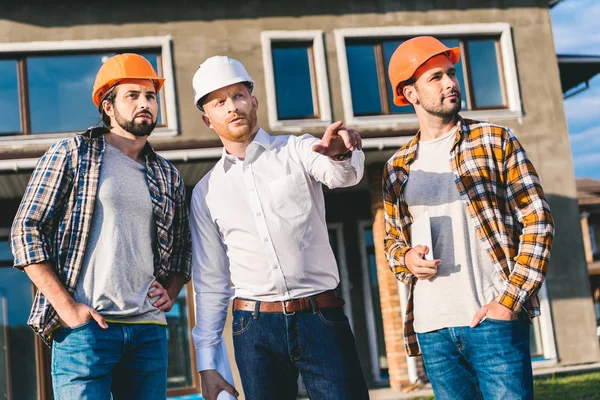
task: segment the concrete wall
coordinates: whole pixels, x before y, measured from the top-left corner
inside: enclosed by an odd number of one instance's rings
[[[195,147],[217,139],[216,135],[206,128],[192,102],[191,78],[199,63],[209,56],[219,54],[228,55],[242,61],[256,81],[256,95],[260,101],[259,123],[268,129],[268,121],[260,33],[265,30],[297,30],[320,29],[324,31],[333,119],[344,119],[333,29],[337,28],[506,22],[511,25],[524,114],[523,118],[493,121],[513,128],[522,142],[540,175],[556,219],[557,233],[547,282],[559,359],[566,364],[600,360],[600,355],[595,330],[594,312],[589,290],[576,198],[576,190],[549,12],[546,0],[481,1],[430,1],[412,2],[384,0],[366,2],[357,0],[324,2],[312,1],[291,4],[286,2],[248,0],[242,4],[210,3],[197,2],[188,4],[176,1],[156,7],[123,5],[109,1],[73,7],[57,6],[14,5],[0,12],[0,42],[52,41],[119,38],[172,35],[179,119],[181,135],[175,138],[156,140],[157,147],[180,141]],[[0,146],[0,156],[14,150]]]

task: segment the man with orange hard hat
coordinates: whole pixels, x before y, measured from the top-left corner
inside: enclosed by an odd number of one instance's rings
[[[459,114],[461,107],[461,93],[454,66],[460,60],[460,48],[448,48],[434,37],[417,37],[401,43],[390,60],[389,75],[396,106],[413,105],[421,129],[412,140],[397,151],[384,168],[383,184],[386,232],[385,249],[390,266],[398,279],[409,286],[404,332],[407,352],[411,357],[421,353],[437,399],[533,399],[533,385],[529,341],[530,320],[540,314],[538,292],[546,275],[554,231],[554,223],[537,174],[521,145],[510,129],[485,122],[463,119]],[[431,243],[427,239],[427,230],[431,235]]]
[[[167,323],[165,312],[170,310],[182,286],[190,277],[191,260],[190,233],[183,181],[174,166],[155,152],[146,140],[156,125],[158,109],[157,96],[164,82],[145,58],[136,54],[119,54],[107,60],[97,73],[92,98],[100,113],[104,126],[91,128],[81,135],[54,144],[37,163],[14,221],[11,236],[14,266],[25,271],[38,289],[28,323],[52,349],[52,381],[55,399],[165,399],[167,371]]]

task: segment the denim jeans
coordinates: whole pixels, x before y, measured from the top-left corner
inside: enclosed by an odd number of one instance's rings
[[[486,319],[473,329],[467,326],[448,328],[417,335],[427,373],[430,379],[436,399],[500,399],[504,400],[533,399],[533,385],[532,368],[529,347],[529,335],[530,323],[521,316],[520,320],[508,321]]]
[[[297,384],[298,372],[301,376],[311,400],[362,400],[370,398],[357,355],[353,334],[342,308],[327,308],[318,310],[285,315],[281,313],[260,313],[248,311],[233,311],[233,334],[236,362],[240,373],[246,400],[295,400],[298,392]]]
[[[102,329],[93,319],[75,328],[60,328],[54,335],[52,351],[52,380],[55,400],[81,399],[92,400],[108,400],[112,398],[116,400],[124,399],[149,399],[164,400],[166,396],[167,364],[167,337],[166,326],[151,324],[118,324],[108,323],[109,329]]]

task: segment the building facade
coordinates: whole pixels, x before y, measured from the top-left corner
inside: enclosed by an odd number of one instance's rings
[[[420,361],[406,358],[402,336],[402,310],[406,288],[398,284],[387,265],[383,251],[384,228],[380,177],[385,161],[417,131],[417,121],[411,109],[393,106],[386,71],[388,60],[400,42],[416,35],[434,35],[450,46],[460,46],[463,56],[457,68],[464,96],[462,116],[503,124],[513,129],[537,169],[556,220],[556,233],[547,281],[541,291],[542,316],[536,320],[532,332],[533,366],[581,364],[600,360],[593,303],[591,297],[558,67],[547,0],[469,0],[405,2],[375,1],[307,1],[300,3],[250,0],[242,4],[192,4],[176,1],[143,9],[131,2],[107,2],[72,6],[14,5],[0,12],[0,244],[0,396],[15,399],[49,398],[48,351],[25,325],[33,287],[24,273],[12,269],[7,240],[11,223],[36,160],[53,142],[73,135],[100,121],[90,97],[95,73],[106,58],[121,52],[137,52],[146,56],[166,80],[160,96],[161,112],[159,126],[151,136],[152,145],[178,167],[190,191],[222,154],[218,137],[206,127],[193,103],[191,77],[201,62],[212,55],[226,55],[242,61],[255,81],[255,94],[259,101],[259,124],[273,134],[321,133],[336,119],[361,132],[366,156],[366,175],[357,187],[325,192],[330,237],[340,268],[341,286],[365,375],[371,387],[390,385],[397,390],[423,377]],[[200,391],[189,334],[194,321],[192,288],[188,284],[169,317],[169,396],[177,396]]]

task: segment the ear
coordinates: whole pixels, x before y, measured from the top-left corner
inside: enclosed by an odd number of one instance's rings
[[[252,102],[256,110],[258,110],[258,98],[257,100],[256,96],[252,95]]]
[[[104,111],[109,117],[114,118],[114,104],[111,104],[109,101],[105,100],[102,102],[102,106]]]
[[[417,91],[414,85],[415,84],[411,85],[405,85],[402,89],[402,93],[407,100],[413,105],[415,105],[419,100]]]
[[[203,121],[206,125],[208,127],[211,129],[213,129],[213,127],[209,117],[206,113],[203,113],[202,116]]]

